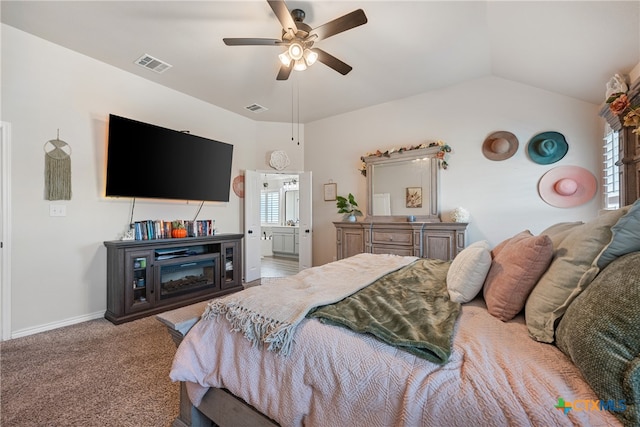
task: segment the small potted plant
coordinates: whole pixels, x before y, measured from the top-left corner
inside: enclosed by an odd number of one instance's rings
[[[358,205],[352,193],[349,193],[347,197],[339,196],[336,197],[336,205],[338,209],[338,213],[345,214],[350,222],[356,222],[356,216],[362,216],[362,212],[359,210]]]

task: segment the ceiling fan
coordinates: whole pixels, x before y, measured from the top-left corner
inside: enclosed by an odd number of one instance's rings
[[[281,39],[258,38],[223,38],[224,43],[229,46],[254,45],[277,46],[288,46],[288,50],[279,55],[282,64],[277,76],[277,80],[287,80],[292,70],[303,70],[317,61],[323,63],[341,74],[345,75],[351,71],[352,67],[332,55],[321,49],[312,46],[318,41],[367,23],[367,18],[363,10],[359,9],[328,22],[316,28],[312,28],[303,22],[306,13],[299,9],[289,11],[284,0],[267,0],[270,6],[283,28]]]

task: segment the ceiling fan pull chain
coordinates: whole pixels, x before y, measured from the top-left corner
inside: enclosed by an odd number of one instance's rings
[[[298,100],[297,101],[297,134],[298,132],[297,139],[298,139],[297,144],[299,147],[300,143],[300,93],[299,86],[297,81],[296,79],[297,96]]]
[[[294,88],[294,84],[292,80],[291,87],[291,140],[293,143],[294,139]]]

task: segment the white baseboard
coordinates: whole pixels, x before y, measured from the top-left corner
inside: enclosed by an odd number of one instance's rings
[[[99,319],[104,317],[104,311],[102,311],[75,317],[34,327],[23,329],[16,331],[11,334],[11,339],[23,337],[55,329],[80,323],[91,320]]]

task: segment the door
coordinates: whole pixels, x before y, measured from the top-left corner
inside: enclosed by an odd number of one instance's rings
[[[0,122],[0,200],[1,210],[0,233],[0,340],[7,340],[11,338],[11,267],[10,258],[11,244],[10,179],[10,124],[6,122]]]
[[[152,271],[153,251],[146,250],[142,251],[133,251],[125,250],[125,292],[124,313],[129,314],[150,309],[155,305],[154,284],[151,272]]]
[[[299,270],[303,270],[312,266],[312,172],[304,172],[299,174],[299,212],[300,216],[299,231]]]
[[[231,288],[238,287],[242,285],[239,261],[241,257],[239,252],[240,242],[226,242],[221,245],[221,249],[222,263],[221,267],[222,271],[222,279],[221,288],[224,290]]]
[[[244,223],[245,221],[244,240],[245,255],[244,258],[244,279],[246,283],[259,279],[261,270],[261,248],[260,231],[261,227],[260,220],[260,192],[259,187],[260,175],[257,171],[246,170],[245,173]]]

